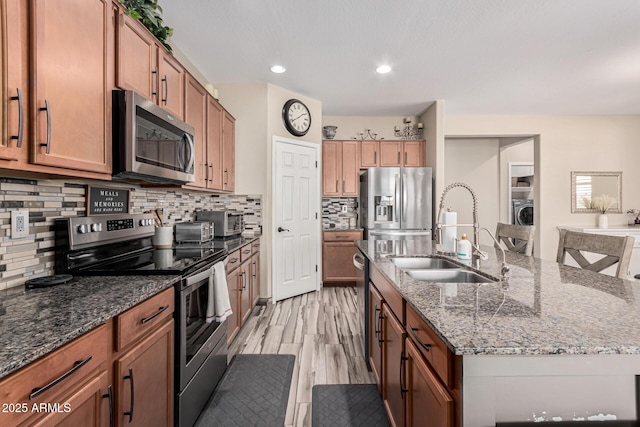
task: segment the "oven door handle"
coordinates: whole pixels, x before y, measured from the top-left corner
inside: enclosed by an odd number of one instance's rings
[[[189,286],[193,284],[207,279],[213,275],[213,266],[208,269],[192,276],[186,278],[186,286]]]

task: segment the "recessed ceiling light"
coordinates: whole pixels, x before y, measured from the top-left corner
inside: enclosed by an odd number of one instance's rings
[[[376,68],[376,71],[381,74],[385,74],[390,72],[391,71],[391,67],[388,65],[381,65]]]
[[[286,71],[285,67],[280,65],[274,65],[269,69],[274,73],[279,73],[277,74],[283,73]]]

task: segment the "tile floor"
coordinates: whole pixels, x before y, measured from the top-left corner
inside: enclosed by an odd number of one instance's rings
[[[264,306],[259,306],[249,318],[233,342],[229,350],[229,360],[236,354],[295,354],[296,358],[285,422],[285,426],[311,426],[311,392],[314,384],[351,384],[374,383],[374,378],[367,368],[362,351],[362,327],[357,320],[357,303],[355,289],[351,287],[326,287],[321,290]]]

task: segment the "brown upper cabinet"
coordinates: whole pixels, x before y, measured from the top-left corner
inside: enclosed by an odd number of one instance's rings
[[[185,71],[182,66],[140,22],[126,15],[121,9],[118,15],[117,38],[118,64],[116,80],[117,86],[123,89],[133,90],[154,102],[179,118],[184,119],[183,112],[184,87],[183,83]]]
[[[359,141],[331,141],[323,141],[323,196],[357,196],[359,192],[359,180],[360,150]]]
[[[208,100],[205,88],[189,74],[185,74],[185,85],[184,118],[185,122],[194,127],[195,161],[195,180],[191,185],[204,188],[207,187],[207,118],[207,104]]]
[[[111,91],[115,84],[115,7],[110,0],[70,0],[62,9],[54,2],[0,0],[0,30],[2,41],[2,61],[5,65],[2,75],[2,135],[0,149],[0,168],[104,179],[111,175]]]
[[[223,111],[222,134],[222,158],[223,180],[223,190],[228,191],[235,191],[235,119],[225,110]]]
[[[362,141],[360,150],[361,152],[361,168],[376,167],[425,166],[424,141],[415,140],[405,141],[386,141]]]

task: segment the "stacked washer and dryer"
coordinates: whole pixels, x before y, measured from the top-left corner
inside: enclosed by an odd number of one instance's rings
[[[528,163],[521,162],[517,163],[510,163],[511,193],[511,223],[517,225],[534,225],[534,205],[533,194],[534,172],[534,167],[533,163]]]

